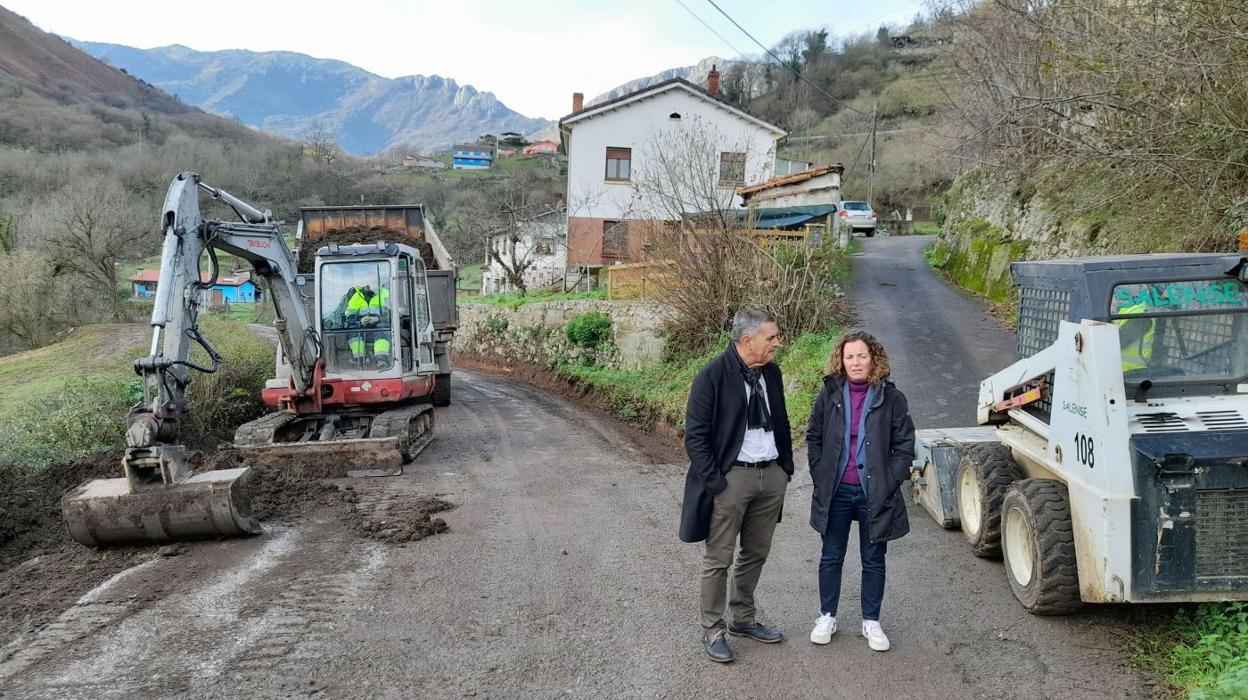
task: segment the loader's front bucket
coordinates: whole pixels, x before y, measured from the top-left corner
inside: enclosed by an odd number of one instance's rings
[[[238,468],[205,472],[173,484],[158,484],[132,489],[128,478],[100,479],[87,482],[65,495],[62,500],[62,510],[70,534],[77,541],[88,546],[227,537],[260,533],[260,525],[250,514],[245,490],[248,468]]]

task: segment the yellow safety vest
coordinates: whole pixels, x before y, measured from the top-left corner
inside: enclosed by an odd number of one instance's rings
[[[378,293],[374,293],[372,297],[367,299],[359,288],[355,289],[348,302],[347,308],[350,313],[359,313],[367,309],[379,310],[388,305],[389,290],[384,285]]]
[[[1138,340],[1121,347],[1122,369],[1125,371],[1144,368],[1148,367],[1152,352],[1152,345],[1156,328],[1156,318],[1152,319],[1117,319],[1113,322],[1120,327],[1120,331],[1127,323],[1147,320],[1148,324],[1147,330]],[[1130,314],[1143,313],[1145,309],[1144,301],[1132,306],[1119,309],[1118,314]]]

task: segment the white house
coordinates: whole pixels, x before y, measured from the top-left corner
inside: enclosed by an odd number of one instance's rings
[[[508,281],[507,269],[525,269],[522,275],[528,290],[562,283],[567,260],[565,247],[566,225],[565,210],[560,206],[543,214],[517,224],[515,235],[508,232],[501,232],[488,239],[487,244],[491,252],[487,255],[488,263],[482,274],[482,294],[514,291],[514,286]]]
[[[704,168],[723,205],[742,206],[737,188],[771,178],[775,163],[777,142],[787,132],[722,100],[719,90],[719,73],[712,69],[706,89],[682,79],[670,79],[585,109],[581,92],[573,95],[573,113],[560,120],[561,136],[568,159],[568,266],[591,267],[639,259],[645,224],[678,219],[682,214],[708,210],[697,206],[698,197],[659,191],[654,185],[658,172],[689,160],[674,150],[697,145]],[[685,207],[673,206],[674,200]]]

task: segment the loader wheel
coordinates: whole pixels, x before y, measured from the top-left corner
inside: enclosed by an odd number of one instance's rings
[[[1024,479],[1009,488],[1003,504],[1002,546],[1007,574],[1012,589],[1016,597],[1028,612],[1039,615],[1059,615],[1074,612],[1080,605],[1076,557],[1067,488],[1058,481],[1041,479]]]
[[[1006,447],[993,444],[973,447],[962,455],[958,471],[957,494],[960,521],[963,533],[970,544],[975,555],[982,558],[995,558],[1001,555],[1000,536],[1002,505],[1006,492],[1011,484],[1023,476]]]
[[[449,406],[451,402],[451,373],[436,374],[435,390],[432,395],[431,400],[432,405],[436,407],[442,407]]]

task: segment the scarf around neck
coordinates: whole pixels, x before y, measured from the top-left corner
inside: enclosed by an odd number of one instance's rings
[[[766,431],[772,431],[771,419],[762,390],[761,381],[762,367],[748,367],[739,354],[734,344],[732,348],[732,354],[750,390],[750,394],[747,407],[747,429],[762,429]]]

